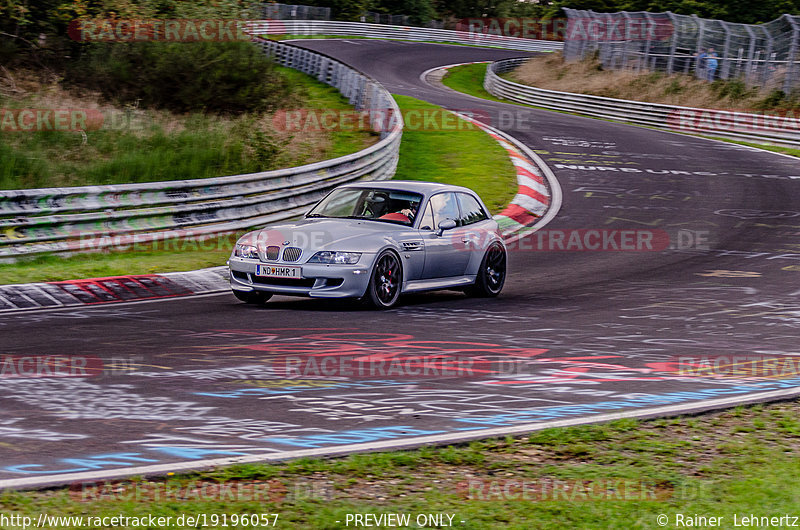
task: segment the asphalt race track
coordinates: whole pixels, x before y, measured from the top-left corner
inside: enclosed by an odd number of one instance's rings
[[[720,142],[475,99],[425,84],[418,76],[432,66],[521,55],[512,51],[394,42],[312,40],[302,45],[331,54],[380,80],[390,90],[455,109],[485,110],[493,124],[533,148],[555,172],[564,194],[561,212],[543,231],[526,237],[510,249],[510,273],[503,294],[495,300],[472,299],[453,291],[405,297],[398,308],[384,312],[369,311],[354,303],[276,297],[264,308],[242,305],[229,294],[1,315],[2,354],[14,356],[68,355],[90,369],[91,377],[0,378],[0,487],[199,467],[213,461],[276,459],[305,454],[330,454],[458,440],[628,414],[648,416],[800,394],[798,330],[800,326],[800,166],[794,159]],[[302,374],[289,379],[279,369],[300,357]],[[617,245],[624,236],[655,245]],[[588,233],[600,234],[599,245],[584,245]],[[356,363],[367,372],[346,372]]]

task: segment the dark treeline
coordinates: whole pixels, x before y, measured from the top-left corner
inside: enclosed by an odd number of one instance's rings
[[[701,17],[743,23],[761,23],[776,19],[783,14],[800,14],[800,0],[763,0],[756,2],[748,0],[558,0],[552,1],[544,0],[540,2],[508,0],[315,0],[306,3],[310,5],[331,7],[335,18],[356,20],[360,12],[373,11],[398,15],[402,14],[424,19],[438,19],[476,17],[502,17],[523,16],[549,18],[563,16],[562,7],[578,9],[589,9],[599,12],[634,11],[670,12],[688,15],[695,14]]]
[[[86,42],[73,24],[79,19],[151,20],[156,19],[256,19],[258,11],[247,11],[254,3],[237,0],[206,0],[191,2],[180,0],[138,0],[134,2],[114,0],[0,0],[0,100],[19,91],[3,89],[14,86],[13,68],[22,68],[40,74],[46,80],[59,79],[62,86],[88,89],[99,92],[103,98],[122,104],[179,111],[204,111],[232,114],[273,110],[289,99],[292,89],[270,59],[249,43],[240,41],[174,42]]]
[[[116,18],[125,19],[148,18],[261,18],[257,3],[243,0],[141,0],[131,1],[109,0],[0,0],[0,66],[22,56],[42,61],[56,57],[58,63],[80,54],[82,48],[68,38],[69,22],[81,18]],[[432,19],[450,21],[470,17],[524,17],[551,18],[563,16],[562,7],[593,10],[598,12],[633,11],[662,12],[668,10],[678,14],[695,14],[701,17],[744,23],[758,23],[771,21],[785,13],[800,14],[800,0],[656,0],[551,0],[529,1],[505,0],[300,0],[301,4],[331,7],[334,19],[357,20],[367,11],[398,15],[408,15],[413,23],[422,24]]]

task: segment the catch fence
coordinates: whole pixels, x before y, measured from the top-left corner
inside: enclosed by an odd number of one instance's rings
[[[630,12],[603,13],[565,8],[568,18],[564,55],[567,60],[585,59],[596,53],[604,68],[643,70],[690,74],[712,81],[718,79],[740,79],[749,86],[759,86],[781,90],[787,94],[800,87],[800,16],[786,14],[775,20],[762,24],[741,24],[670,13]]]

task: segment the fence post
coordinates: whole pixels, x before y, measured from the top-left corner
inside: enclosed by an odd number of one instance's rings
[[[671,21],[673,30],[672,33],[672,37],[670,45],[670,51],[667,64],[667,75],[674,73],[674,62],[677,45],[679,31],[678,30],[678,25],[677,20],[675,16],[672,12],[668,11],[666,13]]]
[[[697,21],[698,27],[698,39],[696,49],[696,54],[700,54],[700,50],[704,48],[704,42],[705,24],[703,19],[701,19],[694,14],[690,15]],[[695,76],[699,78],[703,77],[704,73],[700,66],[700,61],[698,60],[695,64]]]
[[[650,68],[651,62],[652,36],[657,30],[657,25],[654,19],[650,13],[644,11],[644,15],[648,22],[647,33],[647,38],[645,42],[642,60],[639,64],[639,67],[637,71],[641,71],[642,64],[644,64],[646,68]],[[656,59],[657,58],[653,57],[653,64]]]
[[[783,91],[786,95],[791,92],[794,79],[795,71],[797,67],[798,39],[800,32],[800,27],[793,17],[787,14],[783,15],[792,27],[792,38],[787,58],[787,68]]]
[[[720,21],[721,26],[724,30],[725,34],[723,49],[720,59],[722,63],[719,75],[720,79],[728,79],[730,71],[730,65],[731,61],[730,54],[731,30],[728,22]]]
[[[752,86],[753,82],[752,82],[755,52],[756,38],[754,30],[750,25],[745,25],[749,38],[749,43],[747,60],[745,64],[745,82],[747,86]]]
[[[766,48],[764,52],[764,60],[762,64],[761,76],[761,84],[766,85],[770,75],[769,59],[773,49],[774,45],[774,40],[772,35],[765,26],[763,29],[767,43]]]

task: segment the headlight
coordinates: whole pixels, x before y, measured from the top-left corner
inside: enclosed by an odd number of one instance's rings
[[[319,251],[309,259],[308,263],[333,264],[355,264],[360,260],[361,253],[349,252]]]
[[[243,258],[258,259],[259,257],[257,248],[255,246],[248,244],[240,244],[236,243],[234,251],[234,256]]]

